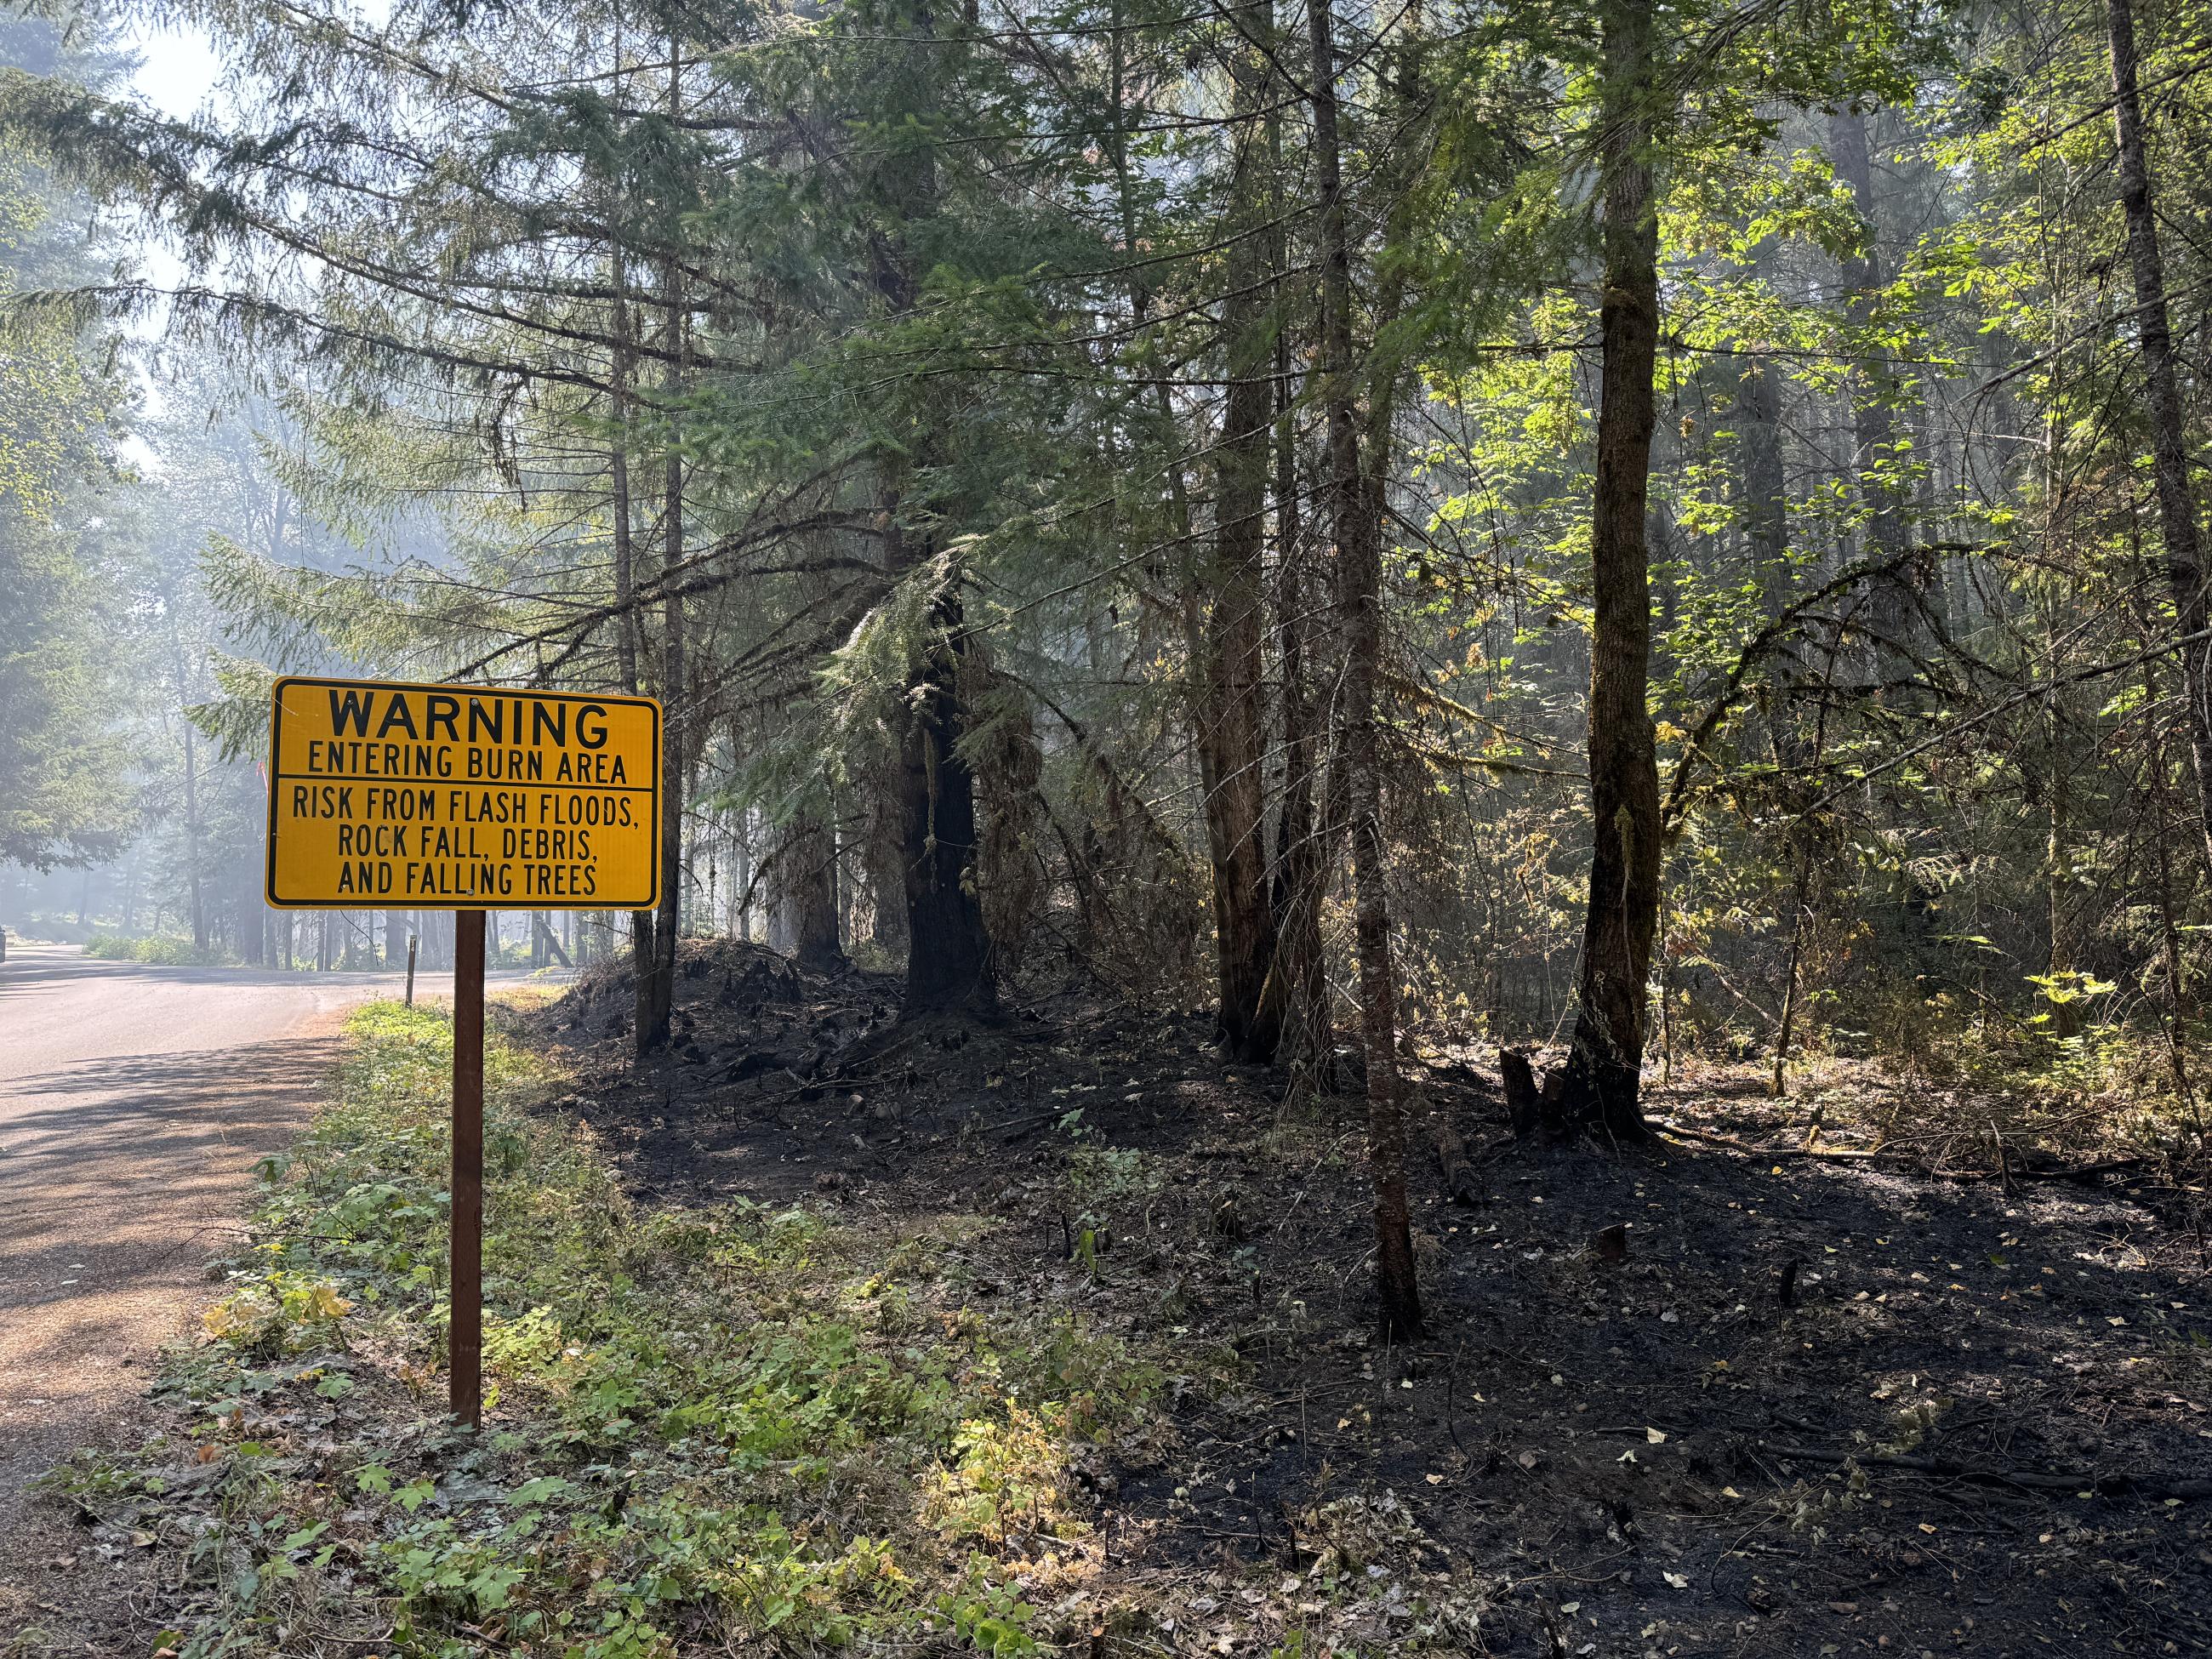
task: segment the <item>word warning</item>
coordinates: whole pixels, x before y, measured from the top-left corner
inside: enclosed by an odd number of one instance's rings
[[[273,907],[332,908],[650,908],[658,902],[661,814],[662,711],[651,698],[287,677],[274,685],[265,897]]]

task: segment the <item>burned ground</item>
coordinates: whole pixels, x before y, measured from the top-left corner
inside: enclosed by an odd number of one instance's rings
[[[1266,1650],[1255,1583],[1279,1601],[1320,1554],[1373,1571],[1378,1594],[1337,1634],[1368,1651],[1390,1644],[1392,1595],[1459,1573],[1485,1586],[1468,1647],[1497,1653],[2169,1652],[2210,1649],[2212,1443],[2204,1247],[2187,1218],[2197,1196],[2126,1170],[2071,1180],[1937,1178],[1872,1158],[1826,1161],[1741,1150],[1780,1140],[1773,1108],[1704,1088],[1674,1091],[1678,1120],[1741,1145],[1673,1139],[1636,1152],[1512,1141],[1483,1067],[1414,1068],[1429,1114],[1477,1147],[1480,1200],[1455,1203],[1431,1174],[1416,1204],[1430,1337],[1393,1347],[1371,1335],[1370,1232],[1357,1102],[1289,1091],[1282,1074],[1219,1064],[1203,1018],[1065,1000],[1011,1012],[1002,1024],[895,1024],[896,984],[860,972],[823,981],[751,947],[714,945],[684,959],[675,1053],[636,1069],[627,1060],[628,980],[603,970],[536,1018],[574,1081],[545,1110],[587,1118],[642,1201],[684,1206],[733,1196],[837,1207],[894,1224],[978,1215],[957,1255],[972,1298],[1072,1306],[1145,1351],[1209,1356],[1173,1394],[1172,1431],[1092,1481],[1113,1571],[1213,1645]],[[1595,1242],[1617,1224],[1626,1255]]]

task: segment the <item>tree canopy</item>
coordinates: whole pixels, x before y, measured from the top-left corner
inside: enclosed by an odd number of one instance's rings
[[[3,82],[10,315],[0,483],[15,564],[6,659],[9,776],[0,852],[33,866],[100,857],[101,506],[111,489],[182,490],[118,473],[109,431],[130,403],[100,343],[158,337],[202,385],[239,492],[191,520],[195,623],[177,690],[232,767],[257,750],[270,676],[315,665],[507,684],[650,690],[667,705],[675,800],[661,911],[596,924],[635,953],[640,1049],[666,1042],[678,936],[755,927],[811,965],[898,970],[908,1017],[1002,1018],[1008,998],[1068,982],[1213,1008],[1224,1055],[1366,1097],[1388,1322],[1419,1329],[1407,1245],[1404,1054],[1472,1042],[1555,1050],[1528,1121],[1620,1143],[1646,1134],[1649,1069],[1696,1052],[1755,1063],[1778,1095],[1808,1053],[2047,1068],[2095,1016],[2141,1048],[2164,1114],[2191,1126],[2212,855],[2212,700],[2199,501],[2203,93],[2195,13],[1643,1],[1412,6],[838,3],[330,7],[288,0],[185,0],[160,14],[217,42],[228,77],[196,115],[158,112],[106,74],[21,48]],[[62,246],[84,203],[130,215],[164,255],[100,271]],[[253,857],[251,811],[203,853],[194,807],[192,869]]]

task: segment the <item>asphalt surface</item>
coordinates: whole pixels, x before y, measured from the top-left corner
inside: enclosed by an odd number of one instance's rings
[[[349,1005],[397,991],[404,976],[386,973],[305,975],[241,969],[158,968],[87,960],[75,948],[11,945],[0,971],[0,1650],[17,1628],[82,1612],[100,1564],[81,1556],[82,1538],[52,1505],[30,1502],[25,1483],[79,1447],[130,1433],[160,1345],[186,1330],[210,1291],[206,1263],[240,1237],[239,1215],[256,1161],[280,1151],[305,1119]],[[417,996],[450,997],[451,974],[421,973]]]

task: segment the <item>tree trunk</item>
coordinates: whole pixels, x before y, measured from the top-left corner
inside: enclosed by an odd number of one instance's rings
[[[733,930],[739,941],[749,943],[752,940],[752,884],[754,878],[750,808],[739,808],[735,841],[734,866],[731,902],[733,914]]]
[[[1782,433],[1783,416],[1779,376],[1764,354],[1754,356],[1739,384],[1738,402],[1745,492],[1745,531],[1747,552],[1771,610],[1787,603],[1790,579],[1788,565],[1789,506]]]
[[[1768,1092],[1771,1098],[1784,1098],[1787,1091],[1787,1069],[1799,1004],[1799,988],[1806,921],[1805,907],[1811,876],[1810,848],[1801,848],[1790,906],[1790,937],[1781,1004],[1773,1048]]]
[[[957,1006],[988,1012],[995,1006],[988,939],[975,880],[976,823],[973,775],[953,753],[965,727],[966,713],[958,689],[963,613],[957,597],[948,589],[933,605],[933,626],[907,698],[901,733],[901,852],[909,945],[903,1017]]]
[[[1794,599],[1794,573],[1789,562],[1789,499],[1784,446],[1780,376],[1764,354],[1754,356],[1739,380],[1736,402],[1745,500],[1744,518],[1745,547],[1753,580],[1758,585],[1770,617],[1778,616]],[[1795,750],[1786,703],[1796,655],[1785,644],[1771,652],[1764,670],[1768,734],[1777,761],[1786,763]]]
[[[1855,470],[1866,524],[1863,553],[1869,559],[1893,565],[1908,551],[1907,495],[1899,478],[1901,427],[1895,407],[1898,391],[1894,373],[1881,349],[1863,341],[1850,389]],[[1851,191],[1861,231],[1858,246],[1841,261],[1849,316],[1855,327],[1865,331],[1875,319],[1875,294],[1886,279],[1878,244],[1878,222],[1866,116],[1846,107],[1833,113],[1829,121],[1830,155],[1835,173]],[[1917,562],[1871,580],[1867,592],[1867,627],[1875,638],[1867,657],[1878,676],[1900,649],[1909,657],[1919,651],[1925,636],[1920,599],[1929,583]]]
[[[1279,1015],[1265,993],[1277,935],[1267,884],[1262,765],[1266,743],[1262,697],[1263,556],[1272,398],[1267,371],[1271,334],[1264,281],[1265,170],[1253,124],[1267,84],[1261,48],[1247,41],[1235,55],[1231,197],[1224,370],[1228,379],[1218,466],[1213,557],[1197,571],[1205,616],[1196,728],[1212,879],[1219,990],[1218,1029],[1231,1057],[1258,1064],[1273,1059],[1280,1030]]]
[[[194,729],[188,720],[184,731],[184,778],[188,882],[191,923],[196,951],[204,952],[208,939],[200,867],[200,829]]]
[[[1356,931],[1377,1254],[1377,1288],[1384,1330],[1395,1340],[1418,1339],[1425,1327],[1411,1243],[1404,1137],[1399,1095],[1389,922],[1380,811],[1380,768],[1374,696],[1380,657],[1380,522],[1374,497],[1382,482],[1364,476],[1352,381],[1350,252],[1343,198],[1333,31],[1328,0],[1308,0],[1312,51],[1314,149],[1321,196],[1322,338],[1331,477],[1328,492],[1338,562],[1338,605],[1344,663],[1344,752],[1347,772],[1356,902]]]
[[[630,315],[625,295],[625,267],[618,249],[613,257],[616,331],[618,342],[614,358],[611,393],[616,429],[610,447],[614,589],[617,609],[617,662],[623,692],[635,696],[641,690],[641,627],[635,594],[635,555],[628,453],[629,428]],[[633,982],[633,1024],[641,1054],[653,1018],[656,953],[653,912],[642,909],[629,913]]]
[[[545,965],[549,959],[565,969],[572,969],[575,965],[553,929],[545,913],[532,912],[530,917],[533,930],[533,962],[539,966]]]
[[[787,834],[783,845],[773,858],[768,868],[767,919],[766,943],[770,949],[787,957],[796,957],[798,936],[798,909],[787,883],[787,865],[795,855]]]
[[[2175,606],[2178,635],[2185,641],[2205,631],[2208,614],[2201,547],[2165,286],[2160,242],[2151,198],[2131,0],[2107,0],[2120,185],[2136,301],[2136,330],[2144,371],[2155,483],[2170,592]],[[2180,650],[2196,793],[2197,837],[2209,863],[2212,863],[2212,707],[2208,707],[2207,661],[2212,641],[2197,641]]]
[[[866,794],[873,804],[870,811],[865,857],[872,914],[870,945],[888,963],[903,963],[908,949],[904,896],[902,837],[899,800],[896,793],[872,780]]]
[[[1334,1042],[1321,918],[1331,862],[1317,802],[1328,714],[1310,666],[1316,629],[1309,611],[1310,580],[1298,463],[1297,419],[1292,392],[1291,340],[1286,328],[1275,334],[1274,504],[1277,549],[1275,630],[1280,666],[1284,769],[1270,896],[1276,939],[1267,994],[1278,1031],[1277,1058],[1304,1068],[1319,1088],[1335,1087]],[[1289,262],[1280,113],[1272,106],[1265,125],[1271,167],[1271,250],[1277,306],[1282,305]]]
[[[1334,1036],[1321,917],[1329,873],[1328,838],[1317,805],[1327,715],[1307,665],[1311,633],[1304,552],[1299,546],[1299,518],[1291,420],[1285,411],[1280,434],[1277,504],[1280,545],[1276,629],[1281,666],[1285,755],[1282,801],[1278,813],[1271,903],[1278,932],[1267,993],[1279,1030],[1277,1055],[1307,1069],[1320,1086],[1334,1087]]]
[[[910,665],[909,681],[892,714],[899,740],[899,852],[908,935],[908,969],[902,1018],[957,1006],[988,1012],[996,1008],[988,939],[975,880],[977,836],[974,776],[956,748],[965,729],[966,711],[960,695],[963,613],[951,573],[930,606],[930,626]],[[886,224],[872,242],[873,283],[891,315],[903,318],[918,309],[921,286],[916,258],[901,234],[908,216],[924,221],[934,211],[939,194],[933,154],[925,147],[893,147],[877,180]],[[909,547],[899,525],[902,479],[929,469],[939,458],[927,428],[909,463],[884,477],[879,492],[888,569],[898,575],[925,565],[935,552],[929,536]],[[941,98],[933,74],[946,45],[935,35],[930,9],[922,4],[913,14],[919,82],[910,117],[929,126],[939,114]],[[945,510],[948,503],[930,501],[922,505]]]
[[[775,868],[777,947],[787,951],[801,967],[821,973],[837,972],[848,964],[841,938],[835,843],[828,823],[811,808],[793,816]]]
[[[684,613],[683,598],[672,581],[665,597],[662,681],[666,753],[664,766],[660,902],[653,927],[650,992],[637,1034],[637,1051],[641,1055],[667,1042],[673,1004],[678,943],[681,930],[684,817],[689,761]],[[665,515],[666,568],[680,566],[684,554],[683,471],[681,458],[672,451],[667,458]]]
[[[1656,204],[1649,149],[1651,100],[1656,97],[1651,0],[1607,0],[1602,10],[1601,118],[1604,167],[1601,401],[1598,419],[1592,537],[1593,623],[1588,718],[1594,846],[1565,1103],[1569,1114],[1623,1140],[1648,1136],[1638,1100],[1648,1005],[1648,977],[1659,901],[1662,849],[1655,727],[1646,704],[1651,607],[1646,545],[1648,475],[1655,416],[1653,381],[1658,323]]]
[[[267,913],[261,893],[258,871],[248,866],[238,892],[237,921],[240,954],[244,962],[255,966],[265,965],[269,958]]]
[[[683,563],[684,547],[684,459],[672,436],[665,455],[663,643],[660,687],[665,720],[660,900],[653,930],[649,994],[642,998],[635,1043],[640,1056],[665,1045],[670,1036],[682,915],[684,805],[690,757],[684,605],[676,574]],[[672,410],[684,390],[689,334],[681,270],[672,255],[661,267],[669,349],[665,389]],[[671,32],[667,101],[672,119],[682,113],[678,42]]]

